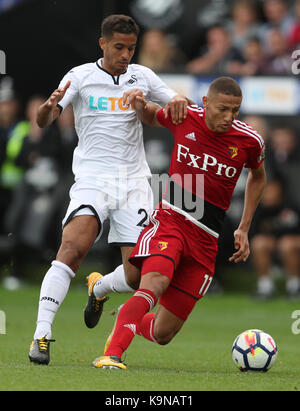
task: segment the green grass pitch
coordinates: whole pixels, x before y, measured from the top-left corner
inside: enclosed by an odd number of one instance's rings
[[[86,289],[73,285],[56,318],[53,329],[53,336],[57,341],[51,345],[51,362],[49,366],[39,366],[29,363],[28,352],[34,330],[39,290],[39,286],[30,286],[15,292],[6,291],[0,288],[0,310],[4,311],[6,316],[6,334],[0,334],[0,391],[7,391],[58,391],[62,390],[77,391],[89,390],[94,391],[234,391],[240,390],[261,391],[289,391],[300,390],[300,335],[292,334],[292,313],[300,308],[300,302],[290,302],[281,297],[269,302],[257,302],[242,294],[224,294],[220,296],[207,295],[197,306],[181,331],[169,345],[159,346],[136,336],[126,355],[127,371],[99,370],[91,367],[91,362],[98,356],[102,355],[104,344],[114,322],[113,312],[129,296],[113,294],[106,304],[100,325],[92,330],[87,329],[83,322],[83,311],[87,298]],[[235,366],[231,357],[231,347],[235,337],[241,332],[250,328],[260,328],[271,334],[277,343],[279,352],[277,361],[272,369],[266,373],[241,373]]]

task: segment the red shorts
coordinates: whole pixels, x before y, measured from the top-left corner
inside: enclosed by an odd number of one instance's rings
[[[160,208],[151,213],[149,225],[143,230],[133,251],[130,258],[130,262],[141,269],[142,275],[148,272],[160,272],[169,277],[171,281],[169,287],[160,299],[159,303],[181,319],[186,320],[193,308],[195,304],[207,291],[214,275],[216,257],[218,249],[218,238],[205,230],[205,227],[201,228],[181,214],[171,209],[167,210]],[[171,264],[161,264],[161,258],[157,259],[154,256],[165,257]],[[145,271],[143,265],[148,267]],[[160,263],[160,267],[156,266]]]

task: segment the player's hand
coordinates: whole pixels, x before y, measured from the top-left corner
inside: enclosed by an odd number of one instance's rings
[[[243,261],[244,262],[247,260],[250,254],[250,250],[248,238],[248,233],[239,229],[237,229],[234,233],[234,244],[235,250],[237,250],[229,259],[229,261],[236,263]]]
[[[187,115],[187,110],[188,102],[186,98],[182,96],[178,95],[176,95],[166,106],[164,111],[165,113],[165,117],[166,119],[170,113],[172,121],[175,125],[177,125],[181,123],[186,119]]]
[[[122,103],[124,107],[128,107],[131,105],[134,110],[141,110],[146,106],[147,102],[141,90],[137,89],[133,89],[126,92],[124,92],[122,99]]]
[[[65,94],[67,90],[70,86],[71,85],[71,81],[69,80],[63,88],[56,89],[51,95],[47,101],[46,103],[46,107],[50,109],[51,109],[55,108],[59,101],[61,101]]]

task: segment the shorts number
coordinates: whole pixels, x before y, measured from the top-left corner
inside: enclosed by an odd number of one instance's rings
[[[213,277],[207,274],[205,274],[204,277],[204,281],[199,292],[199,296],[200,295],[204,296],[208,290],[208,289],[211,284]]]
[[[144,215],[143,217],[137,225],[138,226],[142,227],[146,227],[148,225],[145,223],[148,218],[148,215],[146,210],[144,209],[139,209],[138,212],[138,214],[142,214]]]

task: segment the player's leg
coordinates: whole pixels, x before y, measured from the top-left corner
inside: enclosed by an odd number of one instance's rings
[[[144,316],[139,325],[138,334],[143,337],[149,340],[157,343],[161,345],[165,345],[169,343],[180,330],[190,314],[198,300],[192,295],[172,286],[173,282],[172,280],[171,284],[163,294],[160,299],[156,313],[151,312]],[[179,273],[176,271],[173,278]],[[181,272],[184,276],[184,271]],[[198,285],[195,286],[198,290]]]
[[[169,343],[180,330],[182,327],[185,321],[174,314],[163,306],[159,304],[157,309],[155,313],[153,312],[145,314],[140,322],[139,327],[137,334],[151,341],[161,345],[165,345]]]
[[[136,267],[129,263],[128,259],[133,248],[130,246],[121,247],[123,264],[119,266],[111,273],[104,275],[95,272],[90,274],[88,277],[88,292],[89,296],[87,304],[84,311],[84,319],[85,323],[88,328],[94,328],[98,323],[102,314],[103,308],[103,304],[108,298],[108,294],[112,292],[123,293],[127,293],[134,292],[138,287],[140,279],[140,272]],[[129,274],[131,279],[135,279],[135,283],[132,281],[128,282],[126,274]],[[130,284],[134,285],[133,289]]]
[[[136,334],[137,334],[153,342],[163,345],[167,344],[177,333],[181,328],[185,320],[183,320],[159,304],[156,312],[150,312],[145,314],[136,329]],[[115,330],[118,317],[120,311],[124,304],[119,307],[116,320],[113,329],[108,338],[105,345],[104,352],[106,352],[112,339],[113,334]],[[148,286],[146,285],[142,283],[142,286]],[[176,300],[174,304],[177,304]],[[155,332],[154,329],[154,324],[155,326]]]
[[[151,214],[151,223],[142,233],[130,259],[135,264],[141,263],[141,278],[140,287],[134,295],[120,310],[113,335],[104,357],[98,358],[94,364],[97,367],[105,366],[106,359],[112,357],[120,359],[123,352],[127,349],[136,333],[140,334],[152,341],[162,344],[167,344],[179,331],[193,309],[197,301],[204,296],[210,285],[213,277],[217,247],[218,238],[203,230],[199,230],[196,226],[160,209]],[[158,298],[161,306],[156,314],[148,314],[155,304]]]
[[[123,306],[119,312],[111,339],[107,349],[103,357],[97,358],[92,364],[98,368],[106,367],[107,361],[111,361],[111,358],[117,358],[119,362],[123,353],[129,346],[136,333],[139,333],[139,326],[142,319],[156,304],[161,295],[165,292],[169,285],[174,271],[174,264],[172,260],[163,256],[155,256],[144,259],[142,269],[142,275],[139,289],[134,294]]]
[[[203,252],[204,246],[201,239],[202,235],[198,236],[188,233],[189,245],[186,249],[192,250],[196,250],[198,245],[200,252],[193,255],[182,253],[180,261],[176,266],[170,285],[160,298],[158,308],[156,313],[149,313],[144,316],[139,325],[139,335],[149,340],[162,345],[168,344],[180,330],[184,323],[188,318],[198,300],[205,295],[212,281],[215,263],[215,257],[218,249],[214,245],[217,240],[212,240],[212,244],[206,243],[206,250]],[[203,238],[210,239],[205,234]]]
[[[140,271],[137,267],[130,263],[129,259],[132,252],[134,248],[133,246],[122,246],[121,249],[122,259],[125,275],[125,279],[127,284],[133,291],[138,289],[140,282],[141,276]]]
[[[125,316],[128,315],[122,307],[118,315],[114,329],[106,345],[105,356],[95,360],[94,365],[100,367],[106,363],[108,356],[114,356],[120,360],[120,356],[130,344],[135,333],[151,341],[161,345],[167,345],[181,329],[183,325],[192,311],[199,298],[204,296],[209,286],[211,277],[203,273],[203,266],[196,261],[189,265],[188,271],[193,274],[186,280],[190,280],[189,292],[172,286],[173,279],[170,286],[167,285],[172,276],[159,273],[143,273],[148,267],[155,266],[156,261],[160,267],[168,267],[163,262],[169,262],[169,274],[173,269],[173,262],[162,257],[154,257],[144,260],[142,271],[142,277],[140,287],[136,294],[140,292],[150,299],[151,295],[157,296],[161,295],[158,307],[156,312],[146,312],[142,317],[142,308],[147,308],[141,304],[139,312],[138,302],[132,298],[125,307],[127,311],[130,304],[130,308],[136,312],[130,318]],[[182,267],[186,265],[185,260],[172,277],[182,274],[182,277],[186,277],[186,272]],[[130,326],[132,333],[123,330],[128,326],[127,321],[130,321],[134,326]],[[125,318],[119,318],[120,315]]]
[[[121,278],[121,269],[119,275],[111,279],[112,288],[118,292],[132,292],[139,287],[140,277],[140,273],[138,269],[129,262],[129,258],[135,246],[142,231],[149,224],[149,216],[153,209],[153,194],[147,178],[139,178],[126,180],[124,192],[126,192],[126,201],[121,205],[119,209],[113,210],[110,215],[110,220],[111,224],[108,239],[109,245],[119,246],[122,254],[123,272],[123,278]]]
[[[112,292],[125,293],[134,292],[138,288],[140,279],[140,271],[128,261],[128,260],[133,249],[133,246],[121,246],[122,264],[117,267],[114,271],[104,276],[99,277],[93,288],[93,293],[97,298],[101,298]]]
[[[154,308],[160,295],[167,288],[170,281],[167,277],[157,272],[152,272],[146,274],[142,277],[140,287],[128,301],[123,306],[119,312],[112,337],[104,356],[96,359],[92,364],[97,368],[113,367],[112,361],[116,361],[115,368],[124,368],[121,359],[123,352],[127,350],[139,328],[139,323],[147,312]]]
[[[55,262],[53,261],[51,267],[46,274],[42,283],[40,295],[37,323],[37,327],[34,336],[34,340],[43,337],[51,338],[51,328],[55,315],[64,299],[68,291],[70,283],[86,254],[94,242],[99,231],[99,224],[94,216],[85,215],[76,217],[69,222],[63,231],[61,246],[57,254]]]
[[[283,235],[278,241],[278,249],[284,269],[286,276],[286,291],[288,296],[292,298],[299,297],[300,289],[300,235]]]
[[[39,363],[49,363],[49,349],[47,341],[51,339],[52,335],[52,325],[56,314],[60,306],[66,297],[71,281],[80,265],[90,248],[93,244],[99,232],[99,223],[95,216],[91,215],[82,215],[74,218],[64,227],[61,245],[57,254],[56,259],[51,265],[42,282],[39,301],[36,329],[34,335],[34,342],[29,355],[31,360]],[[44,345],[40,347],[39,343]]]
[[[144,315],[142,319],[136,329],[136,334],[137,334],[155,343],[162,345],[168,344],[173,338],[180,330],[185,321],[179,318],[159,304],[156,312],[150,312]],[[109,337],[106,342],[105,346],[104,353],[107,352],[108,348],[110,344],[116,327],[117,322],[119,313],[123,306],[124,305],[120,306],[118,311],[117,316],[114,327]],[[101,365],[101,357],[93,362],[96,367],[99,367],[99,362]],[[124,369],[126,368],[118,362],[118,367]],[[107,363],[107,357],[105,357],[105,363]],[[154,323],[155,325],[155,332],[154,329]]]
[[[165,213],[164,210],[155,210],[150,217],[150,223],[143,231],[138,240],[138,242],[132,253],[130,260],[139,267],[141,266],[141,280],[139,288],[129,300],[124,304],[119,313],[117,318],[114,332],[104,356],[99,358],[94,361],[93,366],[101,368],[112,357],[120,359],[122,354],[129,346],[135,334],[139,332],[139,324],[143,317],[155,306],[158,299],[165,291],[168,287],[172,278],[175,268],[179,262],[183,247],[182,237],[180,233],[176,228],[177,220],[172,221],[172,217],[170,213]],[[172,232],[172,237],[168,237],[168,232]]]
[[[85,323],[88,328],[94,328],[98,323],[102,314],[103,308],[103,303],[109,298],[106,296],[112,292],[116,293],[133,293],[138,287],[140,276],[140,272],[136,267],[129,263],[128,259],[133,248],[134,243],[130,243],[125,242],[125,237],[122,237],[119,233],[119,237],[113,237],[115,239],[117,238],[123,240],[120,242],[114,242],[114,245],[120,246],[121,250],[123,264],[119,265],[113,272],[105,275],[98,273],[91,273],[88,277],[88,302],[84,311],[84,319]],[[111,217],[110,222],[111,226],[109,238],[110,240],[112,238],[112,233],[116,233],[116,225]],[[123,214],[122,216],[122,221],[128,221]],[[120,225],[118,225],[118,231],[120,231]],[[131,237],[131,242],[134,240]]]
[[[276,245],[276,239],[270,235],[257,234],[252,238],[251,243],[251,257],[252,263],[258,275],[257,284],[257,289],[255,295],[258,298],[264,299],[269,298],[273,295],[274,289],[274,285],[273,280],[270,274],[270,271],[272,264],[273,253],[275,249]]]
[[[108,294],[112,292],[123,293],[130,293],[135,291],[138,287],[140,276],[139,270],[128,262],[128,259],[133,248],[132,246],[123,246],[121,248],[123,264],[118,266],[113,272],[105,275],[98,273],[91,273],[88,277],[88,301],[84,311],[84,319],[85,323],[88,328],[94,328],[98,323],[102,314],[103,308],[103,304],[108,298]],[[131,279],[135,279],[135,282],[131,281],[130,283],[136,288],[132,288],[126,276],[125,269],[129,275]]]
[[[140,271],[133,265],[128,260],[141,232],[147,225],[149,221],[149,214],[152,210],[153,206],[153,195],[147,179],[139,179],[127,182],[128,185],[127,190],[128,194],[127,203],[118,209],[111,210],[109,215],[110,221],[110,229],[108,239],[109,245],[120,247],[123,264],[119,266],[112,272],[103,276],[98,273],[98,280],[90,288],[89,293],[93,293],[96,298],[102,298],[112,292],[124,293],[133,292],[138,288],[140,279]],[[101,313],[97,321],[92,321],[94,327],[100,318]]]
[[[57,254],[56,259],[67,265],[75,272],[77,271],[89,250],[94,243],[99,233],[99,223],[97,219],[94,215],[80,215],[72,219],[64,228],[62,236],[62,242]]]

